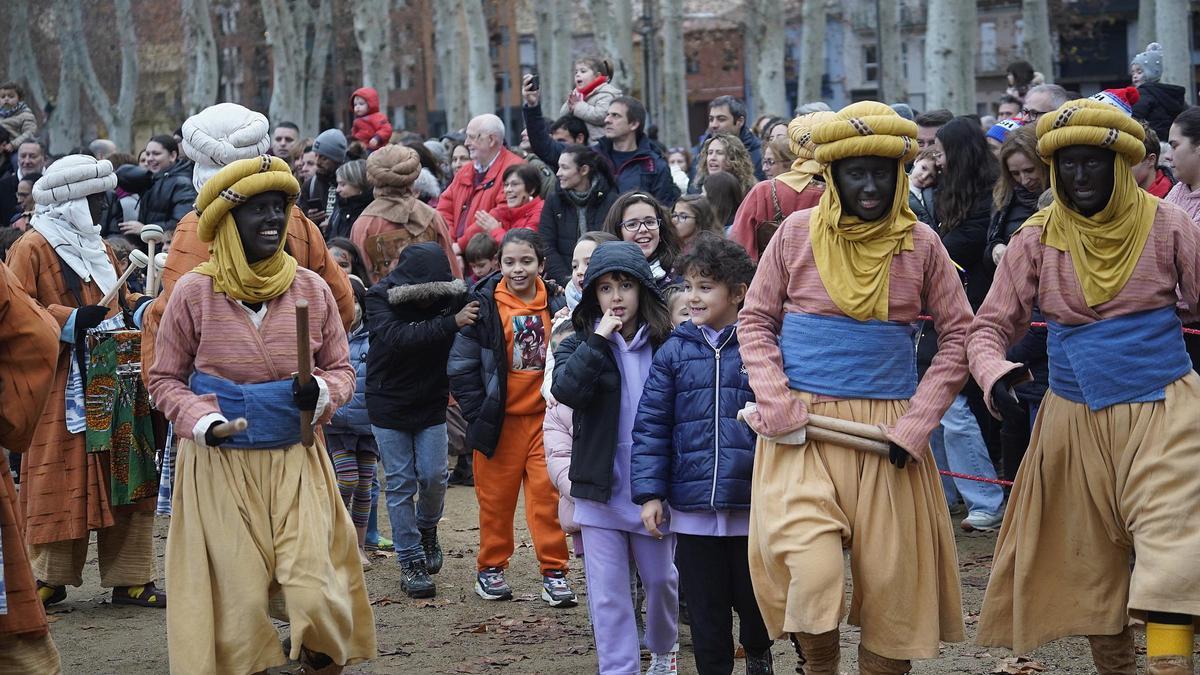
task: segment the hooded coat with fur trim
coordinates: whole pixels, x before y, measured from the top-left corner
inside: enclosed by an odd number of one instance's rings
[[[453,277],[445,254],[437,243],[425,242],[407,246],[400,254],[394,270],[368,291],[364,310],[371,337],[367,360],[366,405],[371,424],[388,429],[415,431],[445,422],[449,388],[446,365],[458,328],[454,315],[465,305],[467,289],[463,281]]]
[[[393,133],[393,128],[386,114],[380,111],[379,95],[374,88],[364,87],[354,91],[351,97],[351,110],[354,97],[362,97],[367,104],[368,113],[361,117],[356,117],[353,123],[351,134],[352,138],[361,142],[368,148],[373,150],[387,144],[390,140]]]

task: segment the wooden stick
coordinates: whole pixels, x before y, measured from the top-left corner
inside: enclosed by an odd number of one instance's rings
[[[888,444],[889,440],[883,430],[877,426],[873,425],[845,420],[838,418],[820,415],[810,414],[808,425],[809,429],[820,427],[844,434],[856,436]]]
[[[223,439],[231,437],[248,429],[248,421],[244,418],[237,418],[231,421],[219,424],[212,430],[213,436]]]
[[[102,298],[98,304],[101,306],[106,306],[114,300],[120,290],[126,283],[130,276],[139,269],[144,267],[148,264],[149,260],[144,252],[135,249],[129,253],[127,267],[123,274],[119,277],[116,283]]]
[[[808,440],[838,445],[843,447],[886,455],[890,455],[890,447],[888,443],[836,431],[826,428],[814,426],[810,423],[806,432]]]
[[[162,227],[151,224],[143,227],[140,236],[143,242],[147,244],[148,250],[148,259],[153,262],[156,256],[157,244],[164,240],[164,233]],[[151,264],[147,266],[146,287],[146,291],[148,295],[153,296],[157,295],[157,285],[159,277],[155,265]]]
[[[308,304],[307,300],[298,300],[295,307],[297,334],[298,362],[298,381],[301,386],[307,385],[312,380],[312,357],[311,353]],[[312,446],[314,442],[313,423],[313,411],[301,411],[300,417],[301,421],[301,442],[306,448]]]

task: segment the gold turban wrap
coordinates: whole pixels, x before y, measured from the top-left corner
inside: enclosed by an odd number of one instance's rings
[[[1155,217],[1159,200],[1139,188],[1129,168],[1143,159],[1145,154],[1143,128],[1127,114],[1107,104],[1088,98],[1068,102],[1040,119],[1037,126],[1038,151],[1044,161],[1051,165],[1050,177],[1054,200],[1051,206],[1036,213],[1027,220],[1023,226],[1042,227],[1041,242],[1047,246],[1069,253],[1088,306],[1097,306],[1114,298],[1129,280],[1142,253]],[[1064,148],[1079,145],[1093,146],[1113,151],[1116,155],[1113,192],[1106,206],[1090,218],[1071,209],[1069,197],[1059,191],[1057,170],[1053,163],[1055,153]]]
[[[912,230],[917,220],[908,203],[908,178],[903,165],[917,154],[916,123],[901,118],[886,104],[866,101],[849,105],[812,131],[812,140],[816,145],[815,160],[823,164],[827,187],[810,218],[810,239],[818,272],[831,299],[847,316],[862,321],[870,319],[887,320],[890,264],[894,255],[914,248]],[[843,214],[840,196],[833,177],[833,162],[843,158],[874,156],[895,159],[897,167],[897,181],[890,209],[877,221],[865,222],[856,217]]]
[[[816,145],[812,142],[812,133],[815,126],[835,118],[835,113],[827,110],[796,117],[788,124],[787,131],[790,143],[790,150],[796,157],[788,172],[778,176],[778,180],[799,193],[803,191],[811,182],[814,176],[822,174],[825,166],[815,160]]]
[[[282,294],[291,286],[298,263],[285,250],[288,222],[291,210],[300,188],[284,159],[264,156],[232,162],[205,183],[196,201],[196,207],[199,214],[198,235],[202,242],[210,242],[210,260],[196,267],[195,272],[212,277],[214,290],[240,301],[254,303],[268,301]],[[252,264],[247,261],[231,210],[253,197],[266,192],[282,192],[286,198],[286,207],[281,229],[279,247],[271,257]]]

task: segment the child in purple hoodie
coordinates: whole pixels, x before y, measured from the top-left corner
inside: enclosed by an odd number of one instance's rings
[[[552,392],[556,401],[573,409],[575,431],[569,471],[571,497],[575,497],[575,518],[581,528],[586,548],[584,562],[590,590],[588,597],[601,675],[640,673],[640,648],[633,601],[629,593],[631,556],[646,589],[646,644],[652,654],[649,673],[675,673],[678,644],[678,577],[673,561],[675,540],[668,530],[652,537],[643,529],[640,507],[631,501],[631,453],[634,419],[655,351],[673,330],[667,308],[644,256],[633,242],[607,242],[596,247],[584,278],[582,299],[572,314],[576,333],[563,341],[556,350]]]

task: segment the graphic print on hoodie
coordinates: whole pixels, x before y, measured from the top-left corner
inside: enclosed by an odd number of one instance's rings
[[[545,337],[547,333],[542,315],[537,315],[516,315],[511,318],[512,324],[513,341],[512,354],[512,370],[525,371],[543,371],[546,365],[547,347]]]

